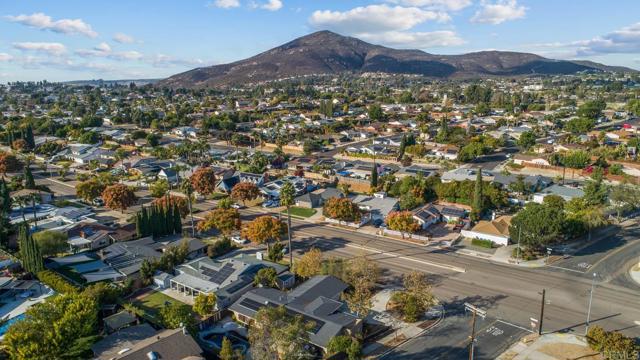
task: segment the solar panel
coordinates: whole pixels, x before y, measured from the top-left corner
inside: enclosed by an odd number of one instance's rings
[[[241,301],[240,305],[245,307],[254,311],[258,311],[261,307],[265,306],[265,305],[252,299],[246,298]]]

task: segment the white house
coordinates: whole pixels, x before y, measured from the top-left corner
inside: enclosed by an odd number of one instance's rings
[[[508,245],[510,239],[509,232],[509,228],[512,217],[504,215],[490,221],[480,221],[470,230],[462,230],[461,235],[467,238],[474,239],[488,240],[497,245]]]

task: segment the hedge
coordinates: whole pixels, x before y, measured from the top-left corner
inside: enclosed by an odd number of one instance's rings
[[[493,242],[489,240],[486,240],[475,238],[471,240],[472,245],[481,247],[486,248],[492,248],[493,246]]]
[[[54,290],[59,293],[65,294],[66,293],[76,293],[80,289],[73,284],[57,273],[50,270],[44,270],[37,273],[37,276],[40,281]]]

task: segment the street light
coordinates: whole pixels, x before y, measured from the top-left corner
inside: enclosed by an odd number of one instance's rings
[[[590,322],[591,307],[593,298],[594,287],[597,274],[594,271],[593,275],[590,293],[590,294],[587,317],[585,329],[585,337],[588,333]]]

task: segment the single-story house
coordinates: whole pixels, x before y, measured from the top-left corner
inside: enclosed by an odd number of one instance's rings
[[[380,192],[378,193],[374,193],[373,196],[365,195],[358,195],[352,198],[352,202],[368,213],[368,218],[373,221],[379,219],[384,221],[390,212],[398,210],[399,206],[399,203],[397,199],[393,197],[387,197],[385,193]]]
[[[441,222],[447,222],[458,221],[462,219],[466,216],[466,211],[461,208],[449,205],[445,205],[427,204],[413,212],[413,218],[420,224],[423,229],[427,229],[431,225]]]
[[[497,245],[508,245],[510,239],[509,228],[511,221],[511,216],[504,215],[490,221],[480,221],[470,230],[462,230],[461,235],[467,238],[475,239],[488,240]]]
[[[300,207],[309,208],[315,208],[322,207],[327,200],[334,197],[342,197],[343,195],[340,191],[335,188],[325,188],[323,189],[318,189],[312,192],[307,193],[297,197],[295,199],[296,206]]]
[[[362,332],[363,321],[352,313],[344,302],[340,300],[342,294],[349,286],[339,279],[328,275],[319,275],[311,278],[289,292],[285,292],[270,288],[256,288],[246,293],[228,308],[234,313],[237,320],[247,325],[254,321],[255,316],[259,309],[265,306],[275,307],[284,306],[287,312],[294,316],[301,316],[305,321],[312,322],[314,326],[309,333],[309,342],[321,349],[326,350],[328,344],[333,337],[340,335],[347,335],[356,336]]]
[[[584,196],[584,191],[581,189],[573,187],[565,186],[557,184],[554,184],[541,191],[533,194],[533,201],[537,203],[542,203],[545,197],[549,195],[556,195],[562,197],[565,201],[569,201],[575,198]]]

